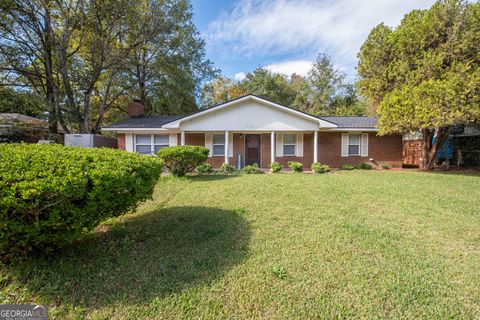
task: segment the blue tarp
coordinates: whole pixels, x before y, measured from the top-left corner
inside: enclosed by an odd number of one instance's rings
[[[449,137],[443,144],[438,152],[438,156],[436,156],[440,159],[453,159],[454,149],[454,139],[453,137]],[[432,143],[433,143],[435,138],[433,138]]]

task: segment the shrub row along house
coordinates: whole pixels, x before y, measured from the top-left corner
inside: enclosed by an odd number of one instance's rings
[[[274,161],[286,166],[288,161],[298,161],[308,168],[315,161],[339,168],[343,163],[354,164],[371,161],[378,164],[385,163],[393,167],[400,167],[402,163],[402,135],[377,136],[377,119],[369,117],[327,117],[310,115],[253,95],[248,95],[187,116],[145,116],[143,105],[136,101],[129,105],[129,119],[106,127],[104,131],[114,131],[118,134],[119,148],[127,151],[145,154],[154,154],[161,148],[178,145],[191,145],[204,146],[210,150],[208,161],[214,167],[219,168],[223,162],[238,167],[256,163],[262,168],[267,168]]]

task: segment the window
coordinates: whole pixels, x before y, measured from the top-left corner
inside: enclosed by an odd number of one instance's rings
[[[350,134],[349,136],[348,143],[349,141],[348,148],[348,155],[351,156],[358,156],[360,155],[360,151],[361,135],[359,134]]]
[[[225,154],[225,135],[223,134],[213,134],[212,140],[213,144],[213,156],[224,156]]]
[[[141,154],[151,154],[151,135],[136,135],[135,138],[136,145],[135,148],[136,152],[140,153]]]
[[[296,135],[294,134],[284,134],[283,137],[283,154],[286,156],[295,156],[296,154]]]
[[[162,135],[154,135],[154,154],[157,154],[158,151],[163,148],[169,147],[169,135],[164,134]]]
[[[144,154],[155,154],[161,149],[169,146],[169,134],[163,134],[161,135],[135,135],[135,149],[137,153]]]

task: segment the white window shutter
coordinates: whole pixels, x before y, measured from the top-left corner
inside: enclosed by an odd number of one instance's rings
[[[177,141],[177,133],[172,133],[170,134],[169,135],[169,146],[177,146],[178,142]]]
[[[348,153],[349,137],[348,133],[342,133],[341,146],[341,156],[344,157],[348,157]]]
[[[229,142],[228,151],[228,155],[229,157],[233,157],[233,133],[229,133],[229,137],[228,138]]]
[[[281,133],[276,133],[276,138],[275,136],[276,144],[275,149],[276,153],[276,157],[283,157],[283,134]]]
[[[300,133],[296,134],[296,146],[295,150],[297,158],[298,157],[303,157],[303,133]]]
[[[208,157],[212,157],[213,151],[213,137],[211,133],[205,133],[205,146],[208,150],[209,148],[209,153]]]
[[[361,156],[364,157],[368,157],[368,133],[363,133],[361,143],[362,143],[361,150]]]
[[[125,150],[129,152],[133,152],[134,150],[133,143],[134,135],[129,133],[128,132],[125,136]]]

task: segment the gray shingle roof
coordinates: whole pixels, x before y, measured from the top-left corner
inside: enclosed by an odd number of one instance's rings
[[[162,116],[146,116],[126,119],[126,120],[116,123],[110,125],[104,128],[161,128],[163,124],[165,124],[183,117],[184,116],[178,115],[172,115],[174,116],[167,115]]]
[[[147,116],[134,118],[130,118],[120,122],[112,124],[105,128],[161,128],[162,125],[181,118],[185,116],[177,115],[170,116],[164,115],[166,116]],[[377,119],[373,117],[369,117],[349,116],[345,117],[331,116],[317,116],[319,118],[338,125],[339,128],[375,128],[377,124]]]
[[[373,117],[350,116],[343,117],[333,116],[319,116],[318,118],[337,124],[339,128],[375,128],[377,124],[377,118]]]

